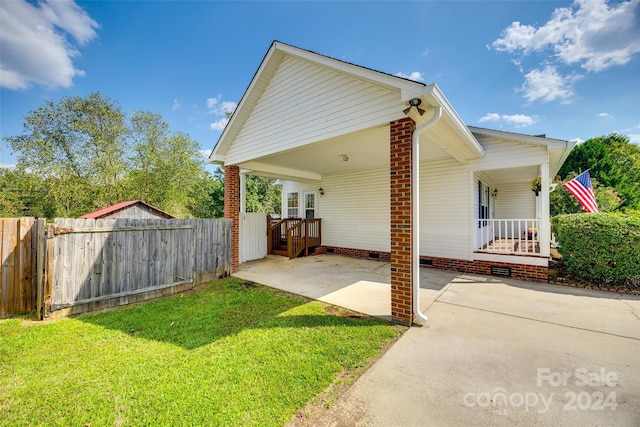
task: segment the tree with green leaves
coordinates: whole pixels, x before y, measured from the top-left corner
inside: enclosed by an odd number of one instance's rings
[[[555,180],[556,188],[550,194],[550,210],[551,216],[583,212],[582,208],[577,200],[563,185],[565,183],[576,177],[578,173],[572,172],[563,180]],[[617,210],[621,204],[621,200],[614,188],[610,187],[606,187],[600,184],[597,179],[593,178],[591,180],[597,204],[600,212],[613,212]]]
[[[117,104],[97,92],[85,98],[77,97],[64,98],[57,102],[47,100],[44,105],[28,113],[24,119],[22,135],[4,138],[18,155],[18,168],[41,180],[45,180],[49,183],[47,195],[55,201],[54,215],[69,216],[76,216],[94,209],[98,206],[114,203],[120,200],[122,194],[121,179],[126,168],[121,164],[124,151],[123,143],[127,134],[124,115]]]
[[[640,146],[631,143],[628,137],[614,133],[609,135],[592,138],[575,147],[570,154],[559,173],[563,180],[589,169],[591,177],[603,186],[614,191],[620,200],[615,210],[628,211],[626,210],[640,209]]]

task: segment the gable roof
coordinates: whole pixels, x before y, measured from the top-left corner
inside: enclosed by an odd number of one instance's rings
[[[221,164],[225,163],[227,153],[248,120],[261,97],[285,58],[295,58],[315,65],[368,83],[375,86],[386,88],[398,93],[398,113],[402,113],[402,104],[408,106],[409,99],[418,98],[425,102],[421,105],[428,107],[442,107],[444,120],[463,144],[458,148],[462,150],[457,153],[459,158],[475,158],[484,156],[484,151],[482,147],[465,125],[457,113],[446,99],[437,85],[433,84],[429,85],[367,68],[279,42],[274,41],[262,61],[253,78],[217,142],[209,158],[210,162]],[[418,116],[417,121],[424,120]]]
[[[569,141],[551,138],[545,136],[529,135],[505,131],[482,128],[478,127],[468,126],[469,130],[475,134],[510,140],[522,143],[545,146],[549,154],[549,173],[552,178],[556,175],[577,143],[576,141]]]
[[[161,210],[142,201],[138,200],[134,200],[132,201],[128,201],[117,203],[84,215],[80,216],[79,219],[98,219],[103,217],[125,209],[131,206],[138,204],[144,205],[151,210],[156,212],[168,219],[175,218],[174,216]]]

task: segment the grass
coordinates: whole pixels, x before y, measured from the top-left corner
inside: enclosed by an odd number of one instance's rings
[[[92,426],[129,425],[282,425],[343,373],[358,371],[403,333],[406,328],[368,317],[352,317],[323,303],[295,297],[261,286],[230,278],[211,282],[193,292],[112,311],[38,323],[20,319],[0,321],[0,419],[3,425]]]

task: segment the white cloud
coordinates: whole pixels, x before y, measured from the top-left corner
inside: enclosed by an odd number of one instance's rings
[[[175,111],[179,110],[181,107],[181,106],[180,102],[176,99],[174,99],[173,102],[172,106],[172,110]]]
[[[229,120],[228,119],[233,113],[237,107],[237,103],[232,101],[222,101],[222,96],[220,95],[214,98],[207,98],[206,103],[208,109],[208,113],[218,116],[223,116],[209,125],[211,130],[220,131],[224,130]]]
[[[219,96],[215,98],[207,98],[206,101],[206,105],[207,107],[210,111],[209,112],[213,113],[219,100],[221,97],[221,95],[217,95]]]
[[[83,71],[75,68],[71,59],[79,55],[76,45],[69,40],[73,38],[76,44],[82,46],[97,37],[96,29],[100,26],[88,14],[73,1],[42,1],[35,4],[22,0],[0,2],[0,45],[2,45],[2,54],[0,58],[0,86],[10,89],[26,89],[33,83],[47,87],[71,87],[74,77],[84,75]]]
[[[640,134],[627,134],[627,135],[629,138],[630,142],[640,145]]]
[[[210,128],[211,130],[220,131],[224,130],[229,120],[225,117],[218,120],[210,124]]]
[[[205,158],[208,159],[212,152],[212,149],[203,149],[205,150],[200,150],[200,154]]]
[[[640,52],[640,0],[633,0],[612,5],[607,4],[606,0],[576,0],[570,7],[556,8],[548,22],[537,28],[531,25],[523,25],[519,22],[514,22],[502,32],[502,37],[494,41],[492,45],[496,50],[510,52],[520,51],[524,54],[551,49],[559,60],[568,65],[578,64],[587,71],[597,72],[616,65],[623,65],[629,62],[634,54]]]
[[[563,103],[569,103],[574,95],[574,83],[583,76],[575,74],[564,76],[559,73],[555,67],[548,65],[541,69],[534,69],[525,75],[525,81],[520,89],[524,94],[525,97],[530,103],[537,100],[541,100],[546,103],[551,101],[558,100]]]
[[[505,121],[509,123],[514,124],[518,127],[526,127],[534,124],[537,120],[536,116],[531,116],[520,114],[516,114],[514,115],[503,115],[502,118]]]
[[[602,119],[607,119],[609,120],[614,119],[614,116],[610,114],[605,112],[600,112],[602,113],[595,114],[599,117],[604,118]]]
[[[0,169],[14,169],[16,166],[16,164],[1,164],[0,162]]]
[[[499,121],[500,119],[500,115],[496,113],[488,113],[483,117],[478,120],[480,123],[488,121]]]
[[[397,72],[396,76],[407,79],[415,81],[424,81],[424,77],[422,73],[417,71],[415,71],[408,75],[407,75],[401,72]]]
[[[635,54],[640,53],[640,0],[633,0],[609,5],[606,0],[577,0],[568,7],[556,8],[547,22],[539,26],[523,24],[517,21],[508,26],[492,44],[492,48],[498,51],[526,55],[538,53],[544,57],[543,69],[534,69],[525,75],[526,80],[522,88],[527,99],[531,102],[539,99],[545,102],[556,100],[568,103],[574,94],[573,84],[580,76],[574,71],[567,75],[561,75],[556,64],[567,66],[578,66],[589,72],[600,72],[610,67],[627,64]],[[524,73],[521,60],[516,58],[513,63]],[[545,89],[543,79],[551,76],[550,87]]]
[[[586,141],[578,137],[577,138],[571,139],[570,142],[577,142],[575,143],[580,144]]]
[[[425,48],[421,55],[422,56],[426,56],[430,54],[431,53],[430,49],[426,48]]]
[[[478,120],[479,123],[486,122],[496,122],[503,121],[507,123],[515,125],[517,127],[526,127],[531,125],[537,122],[537,116],[530,116],[522,114],[506,115],[501,115],[497,113],[489,113],[484,116]]]

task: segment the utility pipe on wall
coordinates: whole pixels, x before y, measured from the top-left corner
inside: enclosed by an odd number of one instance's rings
[[[414,314],[420,322],[425,322],[429,319],[420,310],[419,298],[420,280],[420,222],[419,218],[420,214],[419,199],[419,151],[420,133],[432,126],[439,121],[442,116],[442,110],[441,106],[437,106],[432,117],[427,121],[416,128],[413,133],[412,138],[412,175],[411,179],[412,195],[412,261],[411,265],[412,275],[412,279],[413,308]]]

